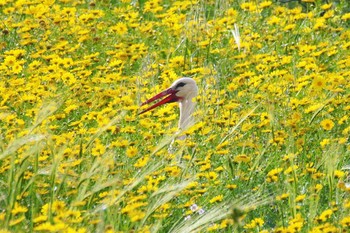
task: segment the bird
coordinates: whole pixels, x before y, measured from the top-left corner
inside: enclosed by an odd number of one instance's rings
[[[169,88],[163,91],[142,103],[141,106],[148,104],[164,97],[165,98],[156,103],[144,110],[139,113],[140,115],[166,103],[179,102],[180,114],[178,125],[179,130],[184,130],[193,124],[192,114],[194,110],[195,106],[195,102],[191,100],[198,95],[198,87],[194,79],[187,77],[182,77],[173,82]]]

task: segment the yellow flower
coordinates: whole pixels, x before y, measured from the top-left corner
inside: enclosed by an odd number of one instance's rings
[[[209,232],[215,231],[216,233],[218,229],[219,231],[219,225],[215,223],[215,224],[210,225],[206,230]]]
[[[146,1],[144,5],[144,12],[150,12],[155,13],[159,12],[163,10],[163,7],[160,5],[161,1],[162,0],[149,0],[151,1]]]
[[[183,56],[177,56],[172,58],[171,58],[169,62],[169,67],[176,68],[176,67],[180,67],[184,65],[184,62],[185,60]]]
[[[36,223],[43,222],[47,221],[48,217],[49,216],[43,215],[39,215],[38,217],[34,218],[33,222]]]
[[[3,64],[8,67],[13,67],[17,62],[17,60],[15,56],[13,56],[9,55],[11,56],[6,56],[4,60]]]
[[[333,129],[334,126],[334,122],[333,121],[329,119],[324,119],[326,120],[322,120],[320,124],[323,129],[328,131],[332,129]]]
[[[317,220],[321,222],[325,222],[326,220],[330,218],[333,213],[334,212],[330,209],[326,209],[328,210],[323,211],[320,216],[319,216]]]
[[[66,222],[71,223],[79,223],[83,221],[83,218],[81,216],[81,212],[77,210],[67,210],[67,211],[63,213],[64,219],[65,217]]]
[[[61,201],[54,201],[52,205],[52,212],[57,213],[62,213],[66,211],[66,206],[65,202]]]
[[[74,110],[76,110],[78,107],[78,105],[74,104],[72,104],[70,105],[64,109],[64,112],[68,114]]]
[[[258,227],[262,227],[264,223],[264,220],[261,218],[256,218],[252,220],[251,221],[251,222],[246,224],[244,227],[246,229],[252,229]]]
[[[4,14],[10,14],[16,11],[16,8],[12,7],[6,7],[8,8],[4,8],[3,11]]]
[[[207,175],[207,177],[208,179],[213,181],[217,179],[218,175],[216,172],[209,172]]]
[[[259,8],[264,8],[268,7],[272,5],[272,2],[270,1],[264,1],[259,4]]]
[[[344,14],[341,18],[343,20],[349,20],[350,18],[350,13],[348,13]]]
[[[348,119],[349,117],[346,115],[345,115],[338,120],[338,124],[341,125],[345,123]]]
[[[128,28],[126,24],[122,22],[118,22],[115,26],[110,27],[111,31],[117,33],[119,35],[123,35],[127,33],[128,32]]]
[[[296,202],[302,202],[306,197],[306,195],[304,194],[302,195],[298,195],[295,199]]]
[[[267,20],[267,24],[270,25],[278,25],[282,20],[282,19],[278,17],[273,15],[274,16],[272,16]]]
[[[23,69],[22,64],[21,66],[19,62],[17,62],[11,67],[12,69],[12,73],[15,74],[19,74],[22,70]]]
[[[235,156],[234,161],[238,163],[241,162],[247,163],[250,162],[251,158],[248,156],[244,154],[240,154],[240,155]]]
[[[228,184],[227,183],[226,188],[231,189],[236,189],[237,187],[237,185],[233,184]]]
[[[289,198],[290,194],[286,193],[283,193],[283,194],[276,197],[276,200],[278,201],[287,200],[285,199]]]
[[[129,144],[128,140],[124,139],[120,137],[118,138],[113,142],[111,144],[112,147],[117,147],[124,148],[128,146]]]
[[[241,9],[252,12],[256,10],[257,8],[256,4],[251,2],[245,2],[247,3],[243,3],[240,5]]]
[[[132,158],[136,156],[138,152],[138,149],[136,147],[132,146],[131,146],[126,149],[126,153],[127,157]]]
[[[284,174],[287,174],[285,175],[289,174],[298,169],[298,166],[296,165],[292,165],[294,166],[289,166],[285,171],[284,169]]]
[[[340,137],[342,138],[338,138],[338,144],[343,144],[347,143],[348,139],[345,137]]]
[[[4,212],[2,213],[0,213],[0,221],[4,221],[5,219],[6,213]]]
[[[34,231],[41,231],[56,232],[61,231],[65,229],[67,229],[68,225],[63,222],[62,222],[55,224],[51,224],[50,222],[46,222],[39,225],[34,228]]]
[[[340,178],[344,177],[345,176],[345,172],[344,172],[340,170],[335,170],[334,173],[334,177],[339,179]]]
[[[296,214],[295,218],[291,219],[289,222],[288,230],[289,228],[291,232],[300,232],[304,224],[304,221],[300,213],[299,213],[297,214]]]
[[[16,219],[12,219],[9,224],[9,226],[12,226],[16,225],[20,223],[24,220],[25,220],[25,216],[22,216]]]
[[[268,172],[267,177],[267,182],[274,182],[278,181],[278,174],[282,172],[284,170],[281,168],[275,168],[277,169],[272,169],[272,170]]]
[[[138,210],[134,210],[136,211],[132,211],[129,215],[128,213],[129,218],[130,216],[131,222],[135,222],[139,221],[145,217],[146,213],[142,211]]]
[[[221,202],[223,199],[223,195],[219,195],[213,198],[209,201],[210,203]]]
[[[315,193],[316,192],[319,192],[321,189],[322,191],[323,185],[319,184],[316,184],[314,188]]]
[[[91,152],[93,156],[99,156],[103,155],[106,151],[106,149],[104,145],[100,143],[96,143],[95,147],[93,149],[92,147],[92,152]]]
[[[348,217],[344,217],[340,222],[340,223],[343,227],[350,228],[350,216],[346,216]]]
[[[283,29],[285,31],[290,31],[295,29],[296,25],[297,24],[290,24],[286,25]]]
[[[322,76],[318,76],[314,78],[312,84],[312,88],[315,90],[320,90],[324,89],[326,85],[326,81],[325,78],[321,77]]]
[[[201,167],[200,165],[200,169],[201,173],[203,171],[209,170],[211,168],[211,164],[209,163],[204,163]]]
[[[313,28],[315,30],[322,29],[326,27],[326,19],[324,18],[319,18],[315,20],[317,21],[316,22]]]
[[[13,215],[17,215],[19,213],[26,213],[28,210],[28,208],[24,206],[19,205],[17,202],[16,202],[14,207],[11,212]]]
[[[326,10],[330,9],[332,7],[332,3],[328,3],[330,4],[325,4],[321,6],[321,9]]]
[[[324,139],[320,142],[321,147],[324,148],[328,145],[329,145],[331,141],[329,140],[331,139],[326,139],[328,138]]]
[[[142,167],[146,166],[149,160],[149,156],[144,156],[140,158],[139,158],[134,165],[134,167],[138,168],[142,168]]]

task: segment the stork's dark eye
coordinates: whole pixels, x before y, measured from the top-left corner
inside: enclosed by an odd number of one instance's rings
[[[182,82],[178,83],[175,87],[175,89],[180,88],[178,87],[182,87],[186,85],[186,83]]]

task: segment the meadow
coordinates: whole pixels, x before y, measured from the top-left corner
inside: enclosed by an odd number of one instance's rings
[[[350,4],[347,0],[331,1],[310,0],[290,1],[198,0],[188,1],[153,0],[90,1],[78,0],[0,0],[0,232],[153,232],[216,232],[337,233],[350,231],[350,113]],[[176,103],[165,105],[139,116],[141,103],[166,88],[179,77],[192,77],[199,86],[194,125],[178,133],[177,126],[179,111]],[[186,140],[177,140],[178,134],[187,135]],[[169,152],[169,146],[174,139],[173,149]]]

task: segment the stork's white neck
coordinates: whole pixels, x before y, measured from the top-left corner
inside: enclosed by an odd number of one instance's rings
[[[193,110],[194,112],[195,103],[188,99],[185,99],[179,102],[180,112],[180,117],[178,127],[183,130],[185,129],[193,123],[192,116]]]

